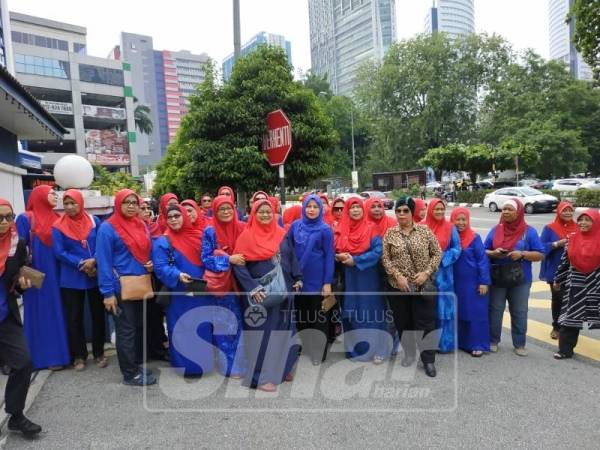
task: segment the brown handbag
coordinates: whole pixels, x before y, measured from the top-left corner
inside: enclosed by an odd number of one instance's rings
[[[152,286],[151,275],[149,274],[145,274],[143,275],[134,275],[120,276],[119,278],[121,289],[121,299],[124,301],[140,301],[154,296],[154,291]]]
[[[40,289],[43,283],[45,277],[45,273],[32,268],[28,266],[22,266],[18,273],[17,279],[23,277],[31,282],[32,286],[38,289]]]
[[[321,309],[326,312],[330,311],[337,303],[337,300],[334,294],[330,294],[323,299],[321,303]]]

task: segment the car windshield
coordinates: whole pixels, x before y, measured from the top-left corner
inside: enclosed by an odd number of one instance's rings
[[[532,196],[543,195],[543,192],[539,191],[539,190],[528,187],[524,187],[520,189],[523,194],[527,196]]]

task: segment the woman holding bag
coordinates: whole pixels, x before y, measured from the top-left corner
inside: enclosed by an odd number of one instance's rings
[[[484,243],[487,255],[491,260],[492,285],[491,289],[489,314],[490,318],[490,351],[496,354],[501,337],[502,322],[505,306],[508,301],[511,322],[511,332],[514,351],[518,356],[527,356],[526,343],[528,307],[528,301],[532,280],[532,262],[541,261],[544,256],[544,247],[539,238],[536,230],[525,222],[523,205],[516,197],[504,203],[499,224],[490,230]]]
[[[99,227],[96,243],[96,255],[99,289],[104,298],[104,305],[107,311],[113,314],[115,326],[117,356],[124,384],[134,386],[143,386],[155,384],[156,380],[151,373],[140,367],[142,352],[141,346],[143,329],[143,294],[136,299],[127,300],[122,288],[132,288],[124,280],[131,280],[142,286],[148,295],[152,295],[150,276],[154,266],[150,258],[152,246],[150,235],[144,222],[139,217],[139,209],[142,199],[131,189],[122,189],[116,193],[113,215]]]
[[[285,237],[285,231],[276,224],[275,212],[272,205],[267,198],[254,201],[247,227],[238,238],[233,253],[243,256],[246,265],[233,265],[234,274],[242,289],[247,295],[247,303],[243,306],[251,308],[244,321],[246,352],[250,369],[242,384],[268,392],[275,392],[278,385],[285,381],[293,381],[293,372],[298,356],[296,329],[293,316],[294,304],[293,291],[299,291],[302,287],[302,274],[290,242]],[[277,290],[282,294],[268,296],[272,284],[278,286]]]
[[[104,354],[105,330],[105,315],[102,296],[99,291],[96,273],[96,234],[100,223],[99,219],[89,214],[84,208],[84,201],[81,192],[75,189],[68,189],[63,195],[64,215],[54,223],[52,232],[54,253],[60,264],[60,285],[72,363],[76,371],[84,370],[88,354],[84,330],[84,305],[87,299],[92,320],[92,352],[97,366],[103,368],[107,366],[108,361]]]
[[[17,217],[16,226],[20,238],[24,240],[29,249],[31,257],[31,267],[44,273],[45,277],[41,289],[33,288],[29,289],[23,294],[24,314],[24,329],[28,344],[34,369],[42,369],[59,370],[71,363],[67,334],[60,292],[60,278],[59,265],[52,248],[52,224],[61,217],[54,211],[57,203],[57,195],[50,185],[36,186],[31,193],[27,203],[26,212]]]
[[[297,323],[299,331],[309,330],[302,334],[303,350],[311,360],[314,365],[318,365],[325,360],[327,353],[327,341],[332,336],[331,323],[331,311],[323,311],[322,306],[323,299],[333,294],[331,286],[333,281],[335,256],[333,245],[333,234],[330,228],[324,220],[324,206],[318,195],[310,194],[303,201],[300,220],[294,222],[287,233],[299,262],[303,277],[302,295],[296,298]]]
[[[238,218],[233,199],[229,196],[221,195],[214,198],[212,205],[212,224],[205,229],[202,244],[202,260],[206,269],[204,275],[207,282],[207,291],[216,294],[210,297],[216,308],[215,323],[226,333],[215,336],[215,344],[220,349],[219,364],[221,373],[232,378],[240,378],[245,372],[246,366],[242,327],[242,314],[239,296],[235,294],[237,289],[232,267],[246,264],[243,255],[233,253],[236,241],[245,228],[245,223],[241,222]]]

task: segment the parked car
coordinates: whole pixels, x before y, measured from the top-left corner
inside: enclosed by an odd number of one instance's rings
[[[529,214],[540,211],[551,211],[555,210],[559,202],[558,198],[544,193],[536,189],[528,187],[511,187],[497,190],[494,192],[486,195],[482,204],[493,212],[499,211],[507,200],[517,197],[524,205],[525,212]]]
[[[473,190],[483,190],[491,189],[495,188],[493,182],[485,180],[484,180],[476,182],[473,186]]]
[[[549,180],[541,180],[529,186],[535,189],[541,190],[542,189],[552,189],[553,185],[553,181]]]
[[[364,191],[359,194],[365,199],[375,198],[381,200],[386,210],[394,208],[394,200],[386,196],[383,192],[379,191]]]
[[[536,179],[528,178],[530,179],[523,179],[519,181],[518,186],[524,186],[533,187],[533,185],[538,183],[540,181]]]
[[[516,186],[516,182],[511,180],[496,180],[493,182],[494,188],[496,188],[497,189],[505,187],[512,187]]]
[[[433,181],[426,184],[426,188],[428,191],[432,191],[436,189],[443,188],[443,185],[440,183],[436,181]]]
[[[595,178],[597,179],[591,179],[584,183],[581,188],[583,188],[593,190],[600,190],[600,178]]]
[[[558,179],[554,181],[552,188],[553,190],[557,190],[561,192],[569,192],[576,191],[582,188],[584,188],[587,183],[590,183],[590,180],[586,179],[576,178],[569,178],[565,179]]]
[[[350,192],[345,192],[347,193],[342,193],[336,196],[336,198],[340,198],[345,201],[352,197],[355,197],[362,198],[359,194]]]

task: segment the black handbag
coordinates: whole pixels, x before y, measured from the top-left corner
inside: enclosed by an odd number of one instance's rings
[[[157,296],[156,303],[165,308],[169,306],[171,301],[171,290],[165,285],[163,283],[159,291],[158,290],[159,295]],[[171,245],[170,239],[165,235],[168,245],[168,265],[172,267],[175,263],[174,251]]]
[[[525,276],[521,261],[513,261],[503,264],[491,264],[491,272],[492,286],[503,288],[509,288],[521,285],[525,282]],[[521,239],[522,240],[526,241],[526,237],[527,229]]]

